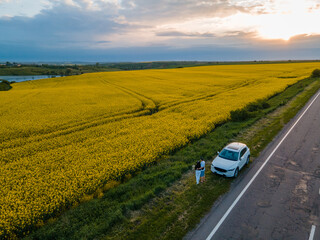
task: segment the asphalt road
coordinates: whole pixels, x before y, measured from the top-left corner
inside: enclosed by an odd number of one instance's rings
[[[217,201],[207,216],[202,219],[200,224],[192,231],[185,236],[185,240],[200,240],[204,239],[225,240],[244,239],[242,240],[297,239],[316,240],[320,239],[320,221],[319,217],[320,211],[320,99],[320,90],[294,118],[284,128],[251,165],[251,166],[242,172],[232,185],[231,190]]]

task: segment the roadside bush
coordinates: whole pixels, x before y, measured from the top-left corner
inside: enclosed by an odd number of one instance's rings
[[[311,77],[318,78],[320,77],[320,69],[315,69],[312,73]]]
[[[266,102],[262,100],[258,101],[253,103],[251,103],[246,107],[247,111],[252,112],[258,111],[260,109],[265,109],[271,107],[269,106],[271,105]]]
[[[253,103],[250,103],[246,108],[249,112],[253,112],[259,110],[261,107],[261,105],[257,102]]]
[[[253,115],[245,109],[237,109],[239,110],[232,111],[230,112],[231,118],[232,121],[236,122],[243,121],[251,117]]]
[[[266,102],[263,102],[261,106],[262,106],[263,109],[266,109],[270,107],[270,104]]]
[[[233,111],[230,112],[231,117],[231,121],[236,122],[244,121],[252,117],[256,116],[257,112],[258,111],[262,109],[266,109],[270,107],[270,104],[266,102],[263,100],[259,100],[255,102],[253,102],[248,105],[243,109],[240,109]]]

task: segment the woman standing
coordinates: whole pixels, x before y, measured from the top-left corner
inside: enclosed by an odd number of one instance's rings
[[[200,161],[197,161],[196,166],[195,164],[195,169],[196,183],[199,184],[201,172],[201,165]]]

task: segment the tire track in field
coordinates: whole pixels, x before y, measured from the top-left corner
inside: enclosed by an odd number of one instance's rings
[[[35,134],[39,135],[39,137],[55,133],[56,132],[66,131],[66,133],[70,132],[70,129],[74,129],[78,126],[80,131],[83,127],[87,128],[91,126],[89,125],[95,126],[99,125],[99,120],[102,124],[109,120],[114,121],[120,120],[124,118],[129,118],[130,114],[134,115],[132,117],[144,115],[146,114],[147,106],[148,104],[144,101],[128,91],[124,94],[128,94],[139,100],[141,103],[141,108],[135,110],[129,111],[124,111],[114,114],[109,114],[107,115],[103,114],[98,116],[94,116],[78,121],[74,121],[59,125],[58,127],[53,127],[47,130],[41,131],[34,131],[29,133],[24,136],[18,136],[14,138],[9,138],[5,139],[1,139],[2,144],[3,144],[9,141],[14,141],[16,138],[19,142],[21,138],[27,138],[31,137]],[[0,145],[0,150],[4,147]]]
[[[139,108],[141,109],[129,111],[125,111],[115,114],[105,116],[103,115],[93,117],[78,121],[74,121],[60,125],[61,126],[49,128],[48,130],[43,130],[35,131],[25,134],[25,136],[18,136],[5,139],[5,138],[1,139],[2,144],[9,141],[12,141],[18,138],[26,138],[34,136],[34,134],[42,135],[46,135],[51,134],[58,131],[68,131],[68,129],[70,129],[83,126],[88,124],[93,123],[94,126],[96,126],[98,121],[113,120],[117,119],[121,120],[122,116],[124,118],[128,118],[128,115],[133,114],[143,114],[144,110],[143,108]],[[0,144],[0,148],[1,150],[1,146]]]
[[[17,139],[21,141],[16,144],[9,147],[3,146],[3,149],[0,150],[0,162],[5,163],[12,162],[21,158],[31,156],[38,153],[55,149],[67,146],[72,144],[79,143],[86,141],[89,138],[85,135],[81,135],[81,132],[86,130],[90,128],[98,127],[102,125],[102,122],[94,126],[91,124],[89,127],[83,126],[81,128],[77,127],[76,129],[70,129],[67,131],[59,132],[55,132],[44,138],[43,136],[37,136],[33,138],[29,138],[25,140]],[[126,118],[120,118],[123,119],[128,119],[134,117],[143,116],[146,114],[134,114],[136,115],[131,115]],[[107,120],[103,123],[106,124],[117,120]],[[65,138],[59,141],[59,137],[63,137],[64,136],[68,136],[68,138]],[[73,134],[77,134],[76,138],[72,137]]]
[[[118,85],[119,84],[112,83],[105,79],[101,79],[101,81],[112,86],[113,86],[137,99],[142,102],[142,103],[145,108],[145,110],[148,109],[150,110],[151,114],[158,111],[158,105],[153,99],[142,94],[126,87]],[[149,108],[148,106],[149,104]]]
[[[248,85],[254,81],[254,79],[251,81],[244,81],[240,84],[237,84],[237,85],[233,87],[229,87],[228,89],[224,88],[220,89],[220,90],[213,93],[197,97],[195,97],[183,100],[165,103],[166,104],[160,105],[158,107],[158,111],[160,111],[181,105],[197,101],[205,100],[209,100],[218,95],[221,93],[225,93],[234,91],[235,90],[239,89]]]
[[[48,135],[58,132],[57,136],[64,135],[77,130],[78,126],[80,131],[91,126],[96,126],[100,124],[104,124],[106,120],[111,120],[115,121],[120,120],[124,118],[128,119],[130,114],[135,114],[132,117],[140,116],[149,114],[145,110],[149,110],[151,115],[157,112],[184,104],[201,100],[209,99],[217,95],[222,92],[226,92],[226,89],[223,89],[218,92],[211,94],[199,97],[174,102],[169,104],[159,105],[151,98],[130,89],[110,82],[105,79],[99,79],[103,83],[115,87],[125,93],[137,99],[141,102],[142,107],[140,109],[127,112],[128,111],[124,111],[116,114],[108,115],[103,114],[98,116],[94,116],[78,121],[74,121],[59,125],[58,127],[53,127],[49,129],[37,131],[34,131],[27,133],[23,136],[9,137],[6,140],[4,137],[0,140],[5,146],[0,145],[0,149],[7,147],[13,146],[17,146],[18,142],[20,142],[21,138],[26,139],[35,135],[39,135],[38,136],[37,140],[42,138],[41,135],[45,138],[50,138]],[[247,85],[249,83],[246,83],[230,89],[230,91],[237,89],[243,85]],[[11,141],[9,145],[4,143]],[[16,142],[11,142],[16,139]]]
[[[20,157],[30,156],[39,152],[55,149],[61,147],[69,145],[75,142],[75,141],[64,144],[60,144],[58,143],[44,147],[39,151],[39,149],[35,149],[35,145],[45,145],[40,143],[42,142],[59,137],[69,135],[76,132],[78,133],[89,128],[95,127],[106,124],[112,122],[130,118],[138,117],[146,115],[150,115],[163,110],[197,101],[204,100],[210,100],[215,96],[222,92],[230,92],[238,89],[247,85],[249,83],[244,83],[232,88],[228,91],[226,91],[223,89],[215,93],[203,96],[185,100],[180,102],[174,103],[166,107],[160,106],[160,110],[156,102],[149,98],[128,88],[114,84],[110,83],[106,80],[101,80],[106,84],[113,86],[130,95],[136,98],[141,102],[143,107],[141,110],[123,115],[119,115],[114,117],[103,117],[94,122],[86,120],[85,122],[75,125],[67,127],[63,129],[56,129],[56,130],[46,134],[38,135],[34,137],[27,138],[25,141],[21,141],[20,137],[16,142],[10,141],[9,144],[4,144],[0,145],[0,149],[7,151],[5,154],[2,154],[2,158],[4,162],[9,162]],[[76,142],[82,142],[88,138],[83,138]],[[21,154],[16,154],[19,152]]]
[[[31,137],[26,136],[25,141],[21,141],[21,137],[18,137],[15,141],[11,139],[10,141],[4,142],[0,146],[0,154],[1,158],[4,163],[13,161],[22,157],[30,156],[40,152],[46,151],[58,148],[69,145],[75,143],[74,141],[63,144],[56,142],[55,144],[51,144],[45,147],[38,148],[37,146],[42,145],[41,142],[56,138],[64,135],[68,135],[73,133],[82,131],[89,128],[94,127],[112,122],[130,118],[137,117],[145,115],[150,115],[154,111],[155,103],[151,100],[147,101],[141,96],[124,88],[118,87],[122,91],[129,95],[133,96],[141,101],[142,109],[134,112],[121,114],[117,114],[111,117],[104,118],[89,122],[87,120],[82,123],[61,129],[61,128],[51,132]],[[83,138],[76,142],[81,142],[87,139]]]

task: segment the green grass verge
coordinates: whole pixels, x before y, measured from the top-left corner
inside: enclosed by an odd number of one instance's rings
[[[309,78],[301,81],[289,87],[283,92],[265,101],[264,107],[252,107],[246,109],[251,111],[247,120],[226,122],[204,137],[190,144],[132,177],[129,176],[125,182],[101,194],[96,194],[97,198],[93,199],[63,213],[60,217],[50,220],[43,226],[30,234],[26,239],[180,239],[189,231],[193,229],[219,196],[228,191],[232,180],[211,174],[209,164],[217,151],[231,141],[238,140],[246,141],[252,151],[252,156],[256,157],[259,153],[273,138],[281,129],[305,104],[309,99],[320,87],[320,80]],[[192,165],[202,156],[208,161],[206,170],[207,180],[205,184],[196,185]]]

